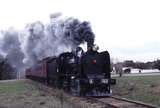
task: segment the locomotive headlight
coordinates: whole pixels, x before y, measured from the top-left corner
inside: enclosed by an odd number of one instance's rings
[[[93,79],[89,79],[89,84],[93,84]]]
[[[74,63],[75,61],[75,59],[73,58],[69,60],[69,63]]]
[[[108,79],[101,79],[101,82],[105,84],[108,84]]]
[[[71,76],[71,79],[75,79],[75,76]]]

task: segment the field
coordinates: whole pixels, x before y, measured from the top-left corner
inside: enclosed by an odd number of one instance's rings
[[[45,92],[41,89],[40,89],[38,85],[37,85],[33,83],[27,81],[29,80],[19,80],[15,81],[9,81],[1,82],[0,80],[0,108],[74,108],[72,103],[66,102],[64,99],[63,103],[63,107],[61,98],[57,96],[51,95]],[[120,78],[121,77],[114,77],[117,79],[117,83],[116,85],[112,87],[113,93],[113,94],[121,97],[128,98],[134,100],[152,104],[160,106],[160,75],[156,75],[158,76],[124,76]]]
[[[53,96],[50,95],[39,89],[38,86],[35,85],[30,83],[25,80],[19,80],[21,81],[16,81],[0,82],[0,108],[62,108],[62,104],[61,103],[60,98]],[[72,105],[67,103],[68,102],[64,102],[63,105],[64,108],[72,108]]]
[[[156,105],[160,106],[160,75],[153,76],[151,75],[149,76],[126,76],[119,78],[121,77],[116,77],[117,81],[117,83],[116,85],[112,87],[113,93],[115,95],[120,96],[126,98],[133,99],[131,100],[141,101],[147,103]]]

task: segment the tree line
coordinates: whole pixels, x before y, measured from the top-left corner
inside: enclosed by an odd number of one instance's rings
[[[0,80],[13,79],[15,79],[17,77],[17,73],[15,68],[13,67],[12,66],[8,61],[6,58],[0,57]]]
[[[125,67],[129,67],[141,69],[159,69],[160,71],[160,59],[158,59],[154,61],[144,62],[135,62],[132,60],[128,60],[121,62],[114,63],[113,66],[118,68]]]

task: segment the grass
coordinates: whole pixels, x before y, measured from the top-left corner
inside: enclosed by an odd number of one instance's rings
[[[5,83],[7,82],[0,83],[0,93],[16,93],[27,92],[25,91],[30,90],[33,89],[31,90],[37,89],[35,87],[30,85],[30,84],[18,81],[14,82],[9,82]]]
[[[0,108],[47,108],[62,108],[62,104],[60,98],[58,97],[52,96],[42,91],[34,84],[29,83],[24,81],[14,81],[12,82],[0,82]],[[121,77],[116,77],[117,81],[117,84],[114,86],[112,86],[113,94],[119,96],[126,98],[133,99],[131,100],[136,100],[160,106],[160,75],[158,76],[126,76],[119,78]],[[63,108],[74,108],[72,104],[64,100],[63,104]]]
[[[20,80],[22,81],[4,82],[0,82],[0,108],[62,108],[62,104],[60,99],[54,96],[50,95],[47,93],[41,90],[34,84],[29,83],[29,82],[24,81]],[[63,103],[63,107],[66,108],[73,108],[73,106],[69,103],[64,101]]]
[[[50,91],[53,93],[50,93],[44,90],[43,84],[27,80],[28,81],[19,80],[21,81],[5,82],[1,82],[0,80],[0,108],[95,108],[95,105],[93,105],[90,103],[85,103],[87,102],[82,99],[80,101],[78,97],[71,96],[65,93],[61,90],[53,89],[50,88],[46,89]]]
[[[160,106],[160,75],[156,76],[132,76],[120,77],[122,78],[118,77],[115,79],[117,79],[117,83],[116,85],[112,87],[113,93],[115,95],[120,96],[126,98],[133,99],[131,100],[136,100],[152,104]]]

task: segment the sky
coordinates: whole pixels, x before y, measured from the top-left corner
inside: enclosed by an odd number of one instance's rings
[[[85,20],[90,22],[92,26],[93,31],[96,37],[94,42],[100,47],[100,51],[108,50],[112,58],[114,58],[119,61],[123,60],[146,61],[150,61],[155,60],[159,58],[160,59],[160,0],[0,0],[0,29],[6,29],[12,26],[18,29],[23,29],[26,24],[34,22],[38,20],[44,23],[49,23],[49,15],[56,12],[61,12],[64,16],[73,17],[77,18],[83,21]]]

